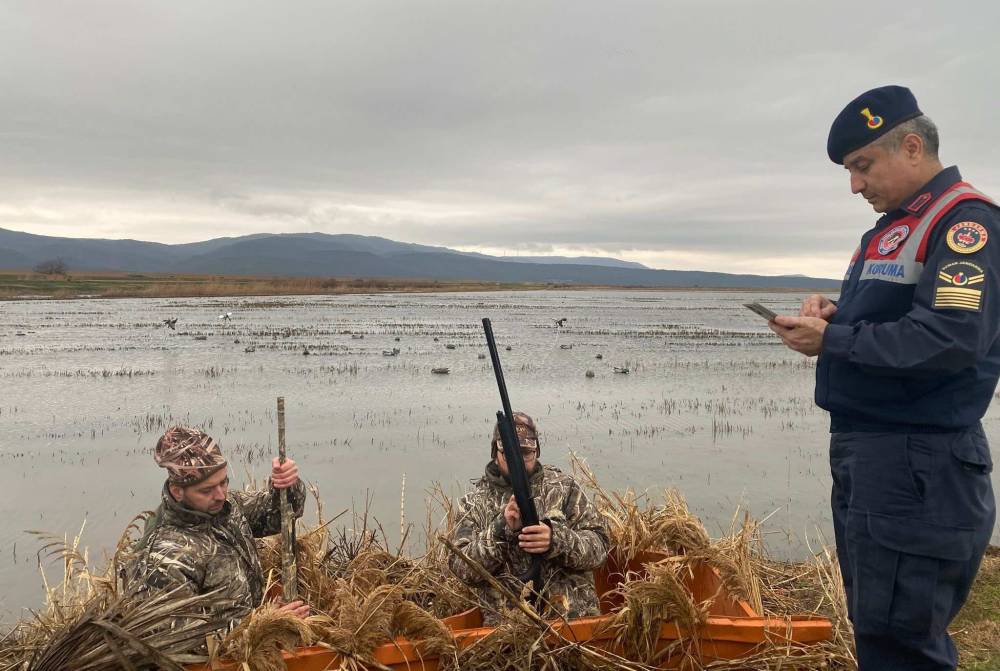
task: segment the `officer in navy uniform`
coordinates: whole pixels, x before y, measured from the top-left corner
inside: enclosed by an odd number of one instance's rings
[[[828,139],[829,158],[849,171],[852,192],[865,198],[882,217],[863,236],[848,268],[837,302],[816,294],[804,300],[799,317],[779,316],[769,324],[789,348],[809,356],[818,355],[815,399],[831,416],[832,508],[837,550],[854,631],[860,670],[955,669],[958,655],[946,629],[965,601],[996,522],[990,450],[980,422],[992,399],[1000,369],[1000,207],[962,180],[957,167],[944,168],[938,159],[938,132],[906,87],[886,86],[866,92],[847,105],[834,121]]]

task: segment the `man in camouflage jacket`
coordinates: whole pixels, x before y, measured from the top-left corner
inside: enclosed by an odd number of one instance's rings
[[[497,425],[491,443],[493,459],[487,464],[484,475],[460,501],[453,544],[466,555],[479,564],[515,594],[519,594],[523,586],[517,576],[525,575],[530,568],[533,554],[542,555],[541,598],[538,603],[547,616],[579,617],[598,614],[598,602],[592,572],[605,562],[609,548],[609,534],[605,521],[573,478],[552,466],[543,466],[537,459],[539,449],[537,429],[528,415],[516,411],[513,418],[540,524],[522,529]],[[452,556],[449,563],[451,570],[477,593],[486,625],[496,625],[504,608],[511,606],[458,556]]]
[[[287,489],[295,518],[302,516],[305,499],[305,489],[294,461],[286,460],[282,465],[274,458],[269,490],[261,492],[229,491],[227,466],[215,441],[201,431],[184,427],[175,427],[168,430],[158,443],[154,454],[157,464],[168,470],[168,479],[163,488],[159,507],[147,523],[146,533],[133,550],[133,558],[126,571],[126,583],[135,591],[168,590],[182,597],[214,593],[212,619],[218,622],[220,629],[226,629],[262,603],[266,583],[254,539],[281,532],[279,489]],[[297,601],[282,607],[304,618],[308,613],[308,607]]]

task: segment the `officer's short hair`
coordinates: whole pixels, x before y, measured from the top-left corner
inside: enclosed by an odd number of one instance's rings
[[[938,159],[939,141],[939,136],[937,127],[931,119],[925,115],[921,115],[899,124],[876,141],[877,144],[892,154],[899,150],[906,135],[914,134],[922,139],[927,157]]]

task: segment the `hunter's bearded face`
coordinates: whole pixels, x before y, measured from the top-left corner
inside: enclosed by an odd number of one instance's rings
[[[207,478],[197,483],[184,487],[174,484],[170,484],[170,491],[175,500],[197,511],[210,514],[215,514],[221,511],[225,503],[229,485],[228,468],[224,467]]]

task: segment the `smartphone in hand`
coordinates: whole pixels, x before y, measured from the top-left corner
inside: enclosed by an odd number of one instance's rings
[[[746,303],[744,306],[769,321],[773,320],[779,315],[765,306],[755,302],[753,303]]]

